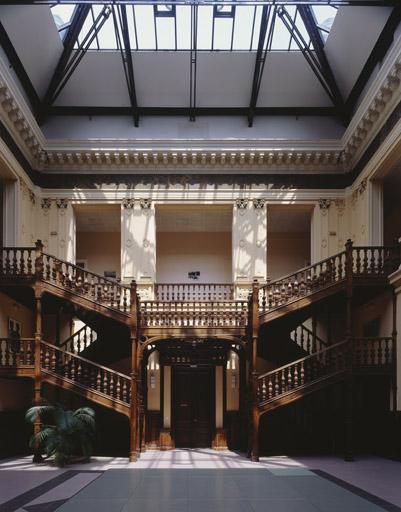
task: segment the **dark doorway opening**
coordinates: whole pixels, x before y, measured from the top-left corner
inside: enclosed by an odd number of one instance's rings
[[[174,439],[176,447],[187,448],[203,448],[211,446],[214,423],[215,367],[172,367],[172,427]]]

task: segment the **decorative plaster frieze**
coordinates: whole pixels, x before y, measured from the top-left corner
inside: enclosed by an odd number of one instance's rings
[[[271,141],[275,148],[269,148],[269,141],[264,149],[225,150],[219,149],[226,142],[216,141],[216,149],[208,151],[183,149],[171,150],[167,148],[160,150],[122,149],[117,148],[92,150],[84,148],[53,149],[53,144],[45,139],[9,72],[4,61],[0,61],[0,115],[8,124],[24,152],[29,158],[34,168],[44,171],[52,169],[85,171],[107,169],[161,169],[166,170],[180,168],[221,169],[258,170],[273,170],[281,169],[326,172],[336,171],[343,172],[349,170],[391,112],[391,108],[401,99],[401,60],[400,55],[401,41],[400,37],[364,99],[341,142],[333,149],[318,143],[308,143],[308,149],[299,144],[299,149],[285,147],[276,149],[278,141]],[[193,146],[193,141],[187,143]]]

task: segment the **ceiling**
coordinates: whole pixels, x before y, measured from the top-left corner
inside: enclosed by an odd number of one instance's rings
[[[2,45],[12,65],[17,57],[22,67],[13,66],[41,124],[54,115],[132,115],[136,125],[144,115],[184,115],[193,120],[199,115],[246,114],[251,126],[255,115],[324,115],[337,116],[344,122],[354,107],[363,88],[370,75],[364,76],[364,68],[378,41],[389,28],[388,23],[395,10],[390,6],[342,6],[337,9],[325,6],[326,10],[334,11],[329,26],[322,30],[325,20],[322,16],[319,24],[314,7],[289,5],[277,7],[269,5],[254,7],[257,28],[246,51],[238,31],[239,23],[245,24],[245,7],[237,4],[234,17],[216,10],[222,6],[213,3],[208,7],[211,18],[206,22],[199,18],[196,25],[199,32],[206,31],[206,24],[213,21],[216,33],[231,34],[236,43],[229,47],[199,43],[199,49],[189,44],[183,28],[176,50],[168,51],[163,34],[167,26],[158,34],[161,42],[141,45],[134,30],[131,6],[102,6],[110,11],[106,22],[95,35],[91,46],[81,48],[85,34],[90,34],[91,26],[98,27],[93,13],[101,12],[100,6],[91,7],[90,2],[76,6],[59,32],[50,5],[1,5]],[[182,6],[177,6],[174,17],[161,15],[152,20],[157,26],[174,21],[190,33],[190,13],[179,22],[177,16]],[[120,49],[98,50],[110,46],[111,37],[120,41]],[[136,21],[147,26],[146,16],[141,14]],[[122,20],[124,12],[128,13],[127,23]],[[162,3],[156,9],[167,9]],[[75,60],[82,52],[82,61]],[[285,27],[284,19],[292,26]],[[150,50],[142,51],[148,45]]]

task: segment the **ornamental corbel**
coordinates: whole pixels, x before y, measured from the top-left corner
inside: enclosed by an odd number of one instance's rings
[[[147,198],[148,199],[142,198],[140,200],[140,205],[141,209],[148,210],[151,208],[151,203],[152,205],[151,199]]]
[[[361,182],[358,188],[358,191],[361,196],[363,194],[367,187],[367,178],[364,178]]]
[[[323,214],[325,214],[329,208],[332,200],[324,198],[320,198],[318,201],[319,207]]]
[[[266,201],[265,199],[260,198],[257,198],[253,199],[253,205],[254,209],[258,210],[262,210],[264,208]]]
[[[56,200],[56,204],[57,208],[62,209],[67,209],[68,205],[68,199],[60,199],[60,198]]]
[[[41,203],[41,207],[44,211],[48,211],[51,207],[52,202],[51,198],[42,198]]]
[[[134,208],[135,200],[132,198],[124,198],[122,202],[124,209],[132,209]]]
[[[246,199],[239,198],[235,200],[235,204],[237,209],[241,210],[245,210],[248,206],[249,199]]]

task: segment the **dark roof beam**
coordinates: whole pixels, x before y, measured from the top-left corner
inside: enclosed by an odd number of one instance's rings
[[[345,114],[344,109],[344,103],[341,92],[336,81],[335,77],[325,53],[323,40],[319,29],[317,26],[315,18],[311,7],[306,5],[299,5],[297,8],[311,41],[315,52],[321,67],[322,73],[328,86],[330,89],[334,104],[338,109],[340,113]]]
[[[139,126],[139,115],[135,83],[134,72],[128,25],[126,5],[113,7],[113,17],[116,37],[120,51],[129,94],[135,128]],[[119,25],[121,28],[122,42],[120,36]]]
[[[267,52],[270,47],[274,30],[274,24],[276,13],[276,7],[274,7],[272,18],[269,29],[269,33],[267,36],[267,31],[269,23],[271,11],[271,6],[263,6],[259,34],[258,46],[256,54],[254,71],[248,117],[248,126],[253,127],[253,121],[259,93],[262,78],[266,59]]]
[[[191,5],[191,32],[190,34],[191,38],[190,61],[190,96],[189,121],[196,121],[196,93],[197,71],[197,36],[198,14],[198,5]]]
[[[337,107],[336,97],[334,96],[326,77],[324,68],[322,68],[321,64],[314,50],[310,49],[302,34],[289,14],[287,10],[283,7],[279,7],[277,13],[292,36],[293,39],[319,81],[334,105]],[[337,113],[342,116],[342,111]]]
[[[64,39],[64,48],[48,87],[43,100],[44,108],[47,109],[54,101],[56,92],[64,76],[65,69],[72,54],[75,45],[84,23],[90,11],[91,7],[90,5],[78,5],[75,10],[73,15],[69,29]]]

